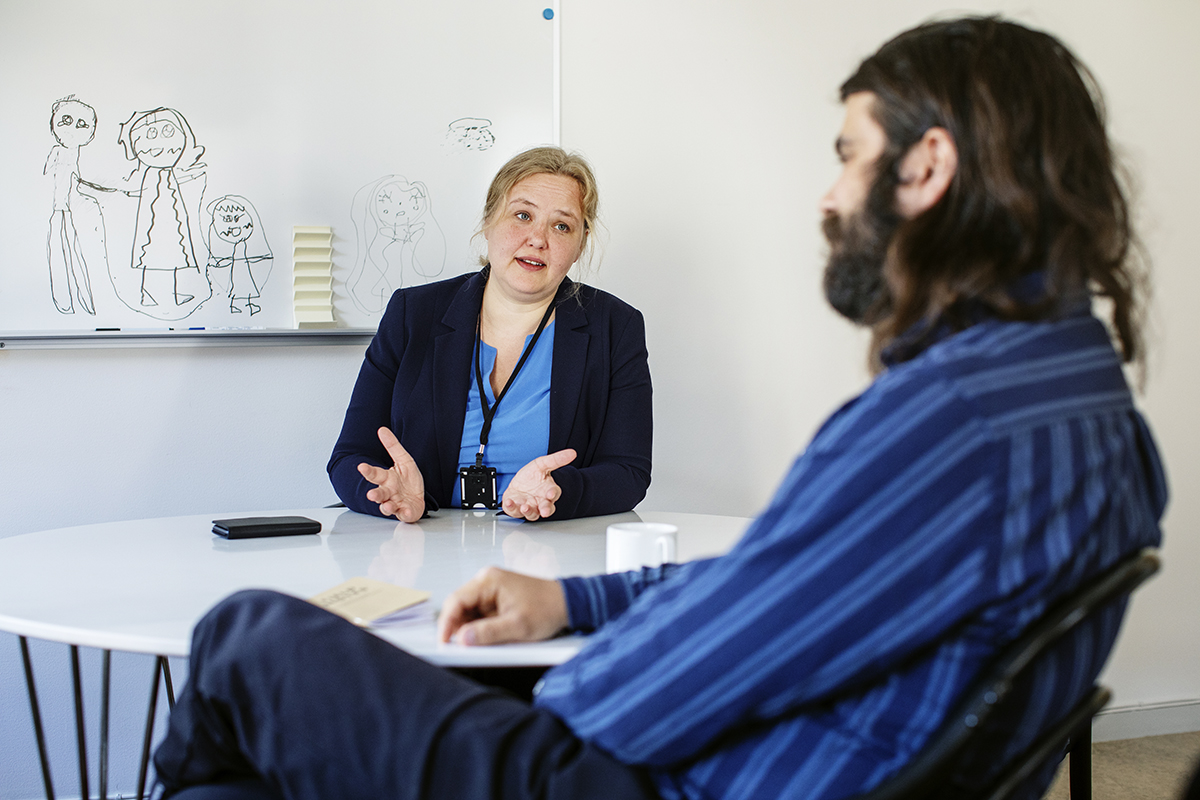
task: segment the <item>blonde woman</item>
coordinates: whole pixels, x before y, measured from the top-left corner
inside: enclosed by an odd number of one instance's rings
[[[365,358],[327,471],[340,498],[351,510],[413,521],[439,506],[500,508],[509,515],[530,520],[598,515],[631,510],[643,497],[650,481],[652,425],[651,390],[642,314],[614,296],[570,280],[566,274],[588,248],[596,221],[597,189],[591,169],[582,158],[555,147],[539,147],[517,155],[498,172],[488,192],[481,229],[487,245],[486,264],[479,272],[394,292]]]

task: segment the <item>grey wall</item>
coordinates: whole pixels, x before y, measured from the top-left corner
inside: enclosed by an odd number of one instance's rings
[[[0,483],[7,513],[0,535],[100,521],[196,513],[320,506],[336,501],[323,469],[362,356],[362,346],[18,351],[0,349],[0,454]],[[16,636],[0,633],[0,799],[42,797],[42,786]],[[67,646],[32,640],[31,646],[58,796],[79,796]],[[112,752],[110,788],[131,796],[136,787],[136,763],[153,666],[151,657],[117,653],[113,659]],[[82,649],[93,797],[97,789],[99,651]],[[186,675],[186,662],[175,663],[177,681]]]
[[[823,307],[818,291],[821,254],[815,203],[837,172],[831,144],[841,121],[835,86],[881,40],[942,8],[924,0],[822,3],[671,0],[586,3],[563,0],[563,141],[590,156],[599,174],[609,240],[593,282],[629,300],[646,312],[657,413],[654,483],[642,508],[753,515],[822,418],[865,384],[864,339]],[[361,347],[336,347],[175,350],[0,351],[0,480],[6,504],[4,535],[110,519],[324,504],[333,500],[322,469],[361,356]],[[959,3],[964,8],[1011,11],[1017,18],[1059,33],[1094,70],[1108,95],[1112,129],[1137,179],[1137,216],[1156,270],[1151,363],[1144,405],[1165,455],[1174,494],[1166,521],[1165,571],[1138,596],[1107,674],[1119,708],[1143,712],[1140,733],[1200,728],[1200,631],[1197,627],[1200,507],[1200,427],[1195,420],[1195,342],[1200,340],[1194,187],[1200,184],[1195,131],[1200,129],[1200,5],[1191,0],[1150,0],[1138,3],[1037,0],[1023,3]],[[14,638],[0,636],[0,800],[40,795]],[[146,665],[131,657],[122,663],[118,699],[130,707],[144,705]],[[65,691],[65,653],[46,645],[35,654],[48,675],[42,692]],[[69,740],[63,735],[54,758],[62,795],[74,792]],[[141,732],[130,717],[121,734],[134,743]]]

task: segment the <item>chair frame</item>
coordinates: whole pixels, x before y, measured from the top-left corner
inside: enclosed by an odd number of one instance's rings
[[[915,759],[875,789],[858,796],[856,800],[912,800],[933,794],[987,720],[1003,705],[1020,677],[1035,663],[1038,657],[1096,611],[1129,594],[1160,569],[1161,562],[1156,550],[1147,548],[1127,557],[1062,600],[997,656],[965,694],[942,726]],[[1096,684],[1063,718],[1041,734],[1025,751],[1012,758],[992,785],[977,795],[982,800],[1006,800],[1042,765],[1069,746],[1071,800],[1091,800],[1091,725],[1093,717],[1112,697],[1108,689]]]

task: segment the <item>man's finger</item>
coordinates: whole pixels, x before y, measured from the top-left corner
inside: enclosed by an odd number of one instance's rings
[[[463,589],[459,589],[444,600],[441,612],[438,616],[438,640],[447,643],[450,639],[469,618],[468,608],[458,596]]]
[[[524,641],[528,639],[525,627],[509,617],[489,617],[468,622],[460,627],[455,638],[460,644],[471,646],[491,645],[517,641]]]
[[[485,595],[490,599],[490,604],[494,606],[494,588],[490,592],[487,588],[494,580],[486,567],[444,599],[438,623],[439,639],[444,642],[449,641],[451,636],[466,622],[481,615],[480,607],[485,602]]]

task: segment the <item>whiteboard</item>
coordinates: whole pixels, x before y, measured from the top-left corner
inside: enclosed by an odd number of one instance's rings
[[[496,170],[517,151],[556,139],[556,25],[547,0],[340,0],[210,0],[180,3],[157,0],[5,0],[0,10],[0,331],[75,332],[96,330],[273,329],[292,328],[292,227],[329,225],[333,231],[334,312],[338,327],[374,327],[392,290],[477,269],[483,244],[477,232],[486,189]]]

